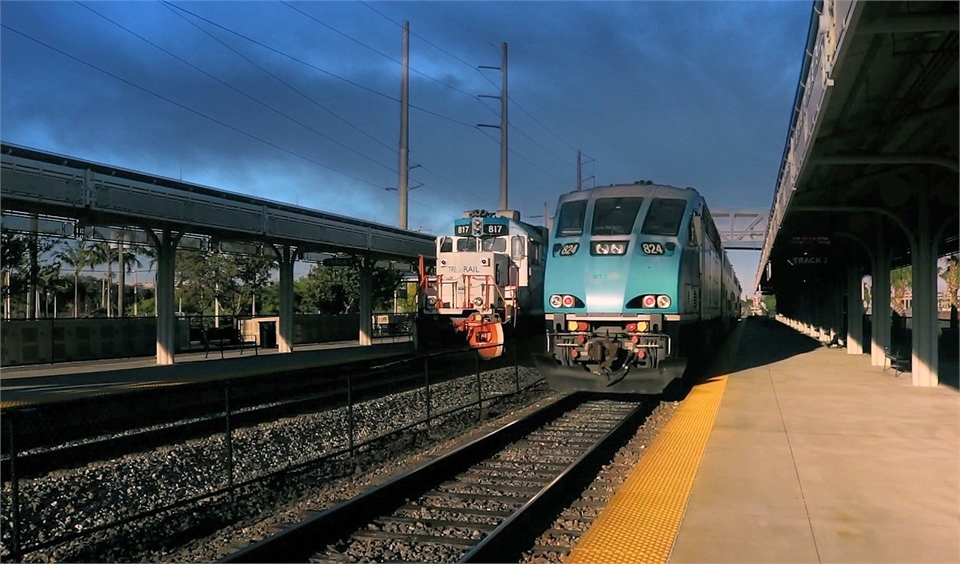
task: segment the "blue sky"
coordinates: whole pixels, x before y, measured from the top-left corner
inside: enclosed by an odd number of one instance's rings
[[[509,205],[527,218],[553,212],[558,196],[575,188],[577,149],[583,152],[586,186],[646,180],[701,190],[712,209],[770,208],[791,114],[813,4],[793,1],[700,2],[17,2],[0,3],[0,136],[4,141],[237,192],[395,225],[398,217],[397,186],[402,21],[410,21],[410,148],[411,178],[410,227],[440,234],[467,208],[496,209],[499,199],[499,131],[475,125],[499,123],[500,101],[476,96],[500,94],[500,72],[476,67],[501,65],[500,43],[509,44]],[[760,253],[738,251],[730,254],[744,287],[752,284]]]

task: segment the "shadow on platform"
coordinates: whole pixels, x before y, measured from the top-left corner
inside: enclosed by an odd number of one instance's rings
[[[741,322],[742,328],[742,333],[739,337],[738,351],[730,369],[731,372],[737,372],[774,363],[791,357],[809,352],[823,346],[819,341],[801,333],[773,319],[762,317],[748,317]]]

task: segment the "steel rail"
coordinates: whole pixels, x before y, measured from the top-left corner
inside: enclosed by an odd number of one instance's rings
[[[419,468],[396,477],[377,487],[225,557],[221,562],[304,562],[325,547],[354,534],[367,524],[404,506],[408,501],[424,495],[446,481],[496,454],[523,437],[558,419],[561,415],[589,401],[593,396],[586,394],[570,394],[524,418],[498,429]],[[649,413],[649,406],[645,401],[632,409],[588,449],[482,539],[463,546],[467,551],[458,561],[513,561],[536,537],[540,529],[546,529],[560,510],[575,499],[610,455]],[[437,542],[461,546],[465,539],[447,539],[423,538],[423,542]],[[480,525],[475,528],[482,532],[486,527]]]

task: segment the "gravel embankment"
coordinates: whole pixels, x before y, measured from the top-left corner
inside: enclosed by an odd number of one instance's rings
[[[443,439],[457,436],[478,423],[476,409],[466,409],[367,447],[351,460],[345,456],[237,490],[232,504],[227,495],[209,499],[184,510],[170,511],[126,526],[94,533],[61,545],[23,555],[24,562],[78,561],[210,561],[228,552],[214,537],[225,527],[245,528],[275,513],[274,522],[285,520],[282,507],[292,499],[310,498],[310,492],[326,491],[330,501],[347,498],[342,489],[329,491],[329,486],[370,469],[391,470],[387,462]],[[71,533],[80,533],[128,516],[154,510],[184,499],[212,492],[227,485],[226,442],[223,434],[22,480],[20,481],[20,545],[33,545]],[[290,468],[347,447],[348,410],[336,409],[281,420],[233,431],[233,474],[235,483]],[[355,444],[422,420],[426,411],[424,390],[415,390],[356,405],[353,410]],[[431,386],[431,410],[435,414],[468,404],[477,398],[475,375]],[[516,382],[513,368],[483,373],[481,382],[484,397],[515,391]],[[529,392],[484,406],[487,417],[520,407],[547,392],[541,384]],[[10,516],[11,487],[5,483],[2,494],[4,526],[0,554],[9,561],[12,524]],[[520,386],[531,384],[538,378],[534,370],[520,367]]]

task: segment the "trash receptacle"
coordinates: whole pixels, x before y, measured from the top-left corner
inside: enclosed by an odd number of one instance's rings
[[[260,347],[263,348],[273,348],[277,347],[276,325],[276,321],[263,321],[258,323],[259,325]]]

